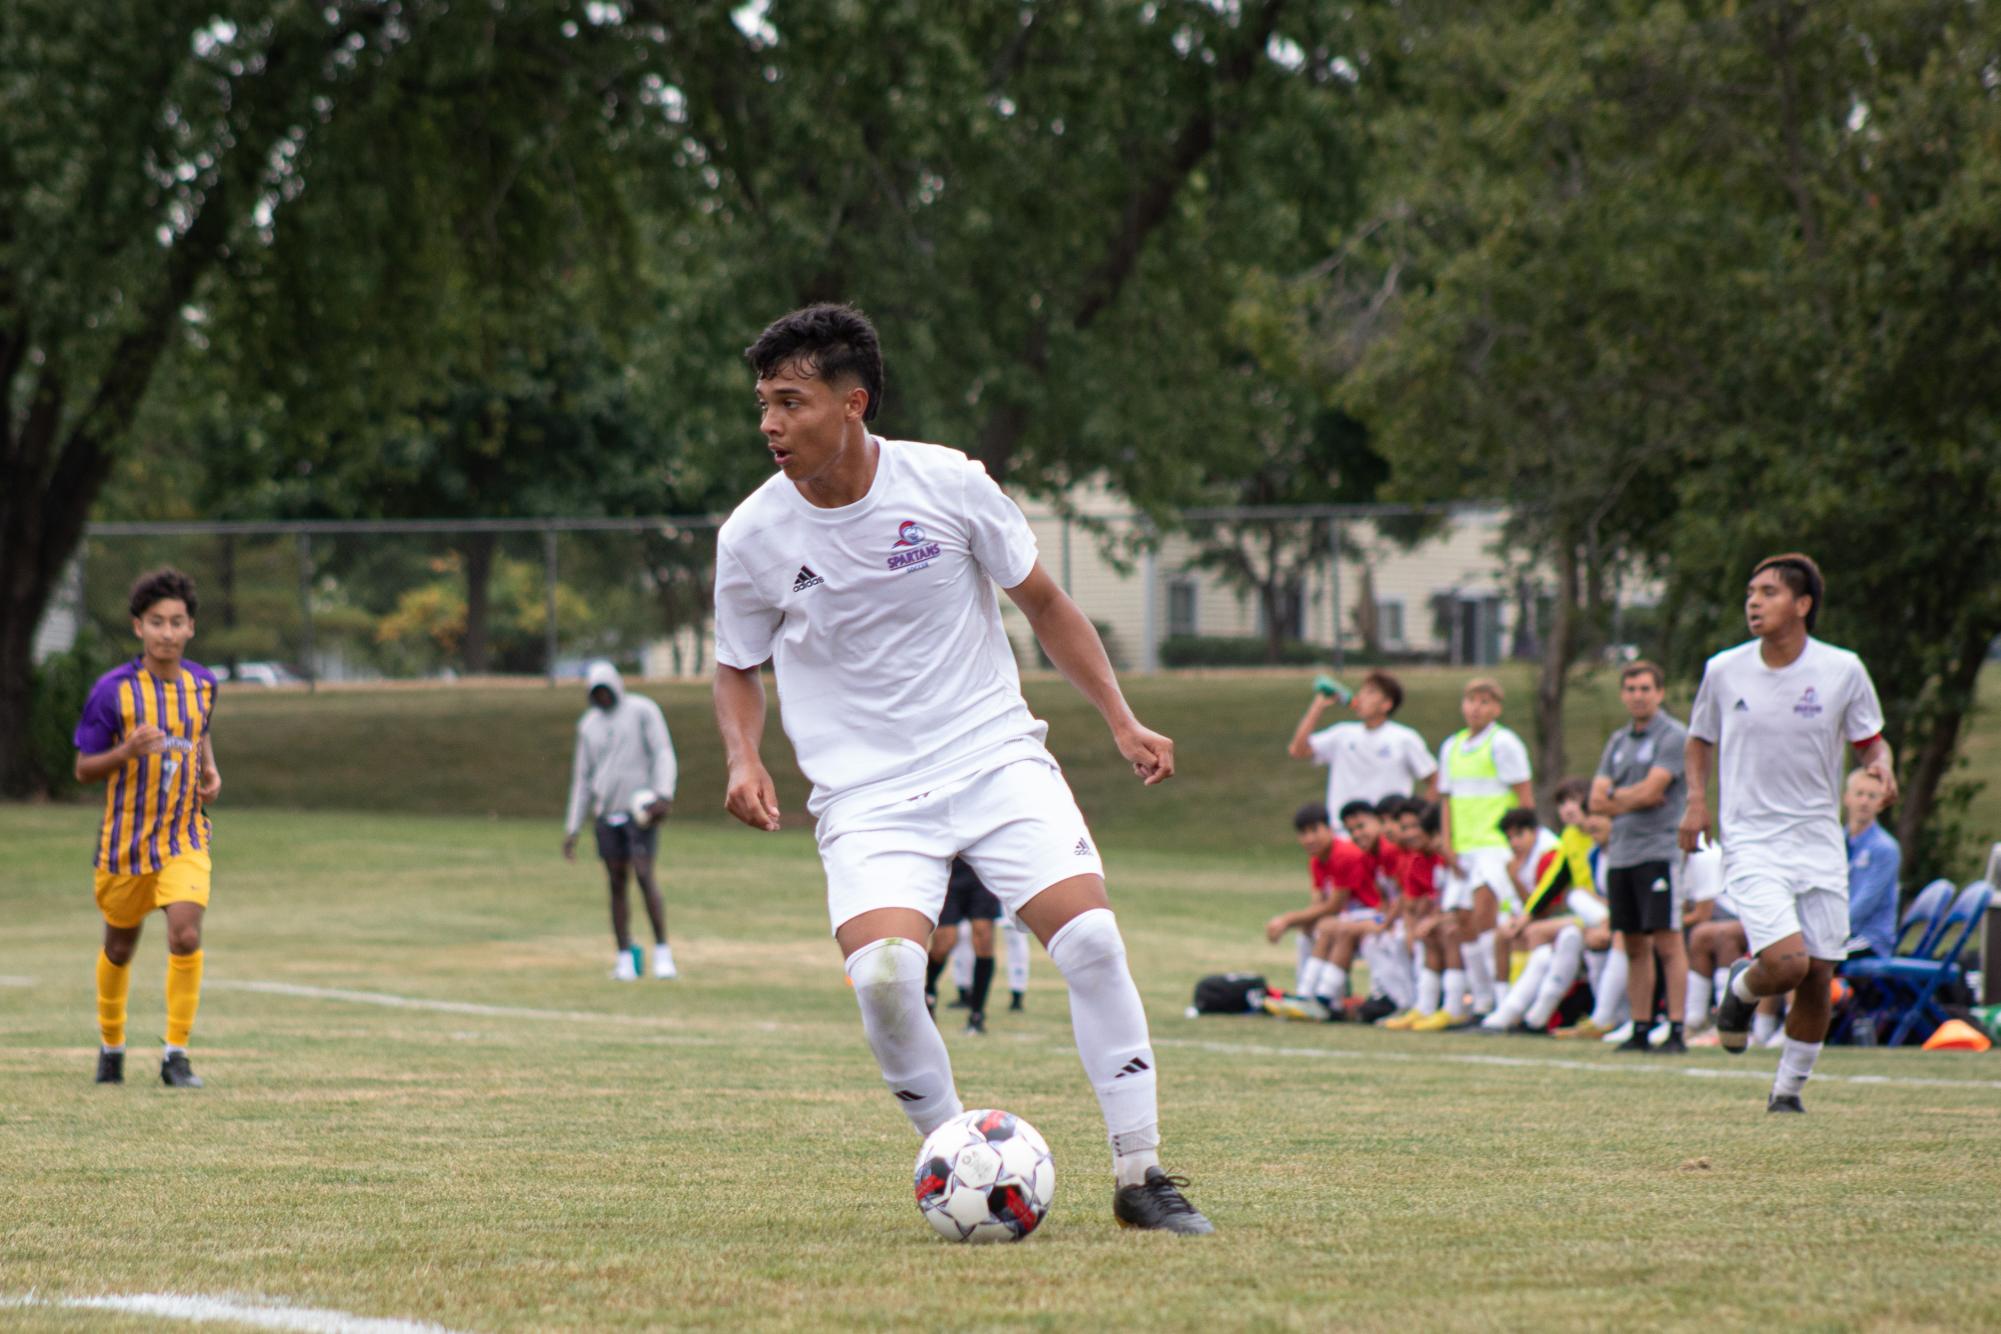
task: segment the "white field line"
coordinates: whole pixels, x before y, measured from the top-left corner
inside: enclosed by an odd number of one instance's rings
[[[311,999],[507,1019],[547,1020],[665,1028],[679,1027],[681,1021],[670,1018],[601,1012],[545,1009],[454,1001],[259,980],[211,980],[204,985],[209,990],[239,991]],[[679,1041],[710,1046],[718,1039],[679,1034]]]
[[[1707,1079],[1743,1078],[1770,1081],[1772,1069],[1756,1065],[1730,1068],[1679,1065],[1664,1057],[1650,1060],[1644,1058],[1618,1064],[1547,1058],[1441,1052],[1434,1054],[1289,1047],[1204,1040],[1156,1037],[1154,1046],[1200,1050],[1221,1054],[1241,1054],[1337,1061],[1378,1061],[1424,1064],[1460,1064],[1509,1068],[1554,1069],[1612,1076],[1678,1076]],[[1838,1083],[1911,1087],[2001,1089],[2001,1080],[1967,1080],[1887,1075],[1830,1075],[1817,1070],[1812,1077],[1813,1084]]]
[[[1666,1060],[1613,1063],[1490,1054],[1385,1052],[1280,1046],[1156,1036],[1153,1045],[1218,1053],[1337,1061],[1462,1064],[1505,1068],[1554,1069],[1612,1076],[1676,1075],[1693,1078],[1770,1080],[1771,1071],[1758,1065],[1730,1068],[1679,1065]],[[666,1027],[672,1020],[598,1012],[536,1009],[439,1000],[275,982],[218,980],[207,984],[209,988],[494,1017]],[[1914,1087],[2001,1089],[2001,1080],[1964,1080],[1895,1075],[1840,1075],[1815,1072],[1813,1082]],[[679,1040],[708,1045],[720,1040],[683,1034]]]
[[[31,987],[35,985],[36,979],[30,976],[14,975],[0,975],[0,986],[21,987]]]
[[[49,1307],[102,1310],[137,1316],[197,1323],[225,1323],[307,1334],[452,1334],[444,1327],[428,1322],[359,1316],[338,1311],[289,1305],[279,1300],[229,1295],[160,1293],[85,1297],[45,1297],[32,1292],[20,1297],[0,1297],[0,1307]]]

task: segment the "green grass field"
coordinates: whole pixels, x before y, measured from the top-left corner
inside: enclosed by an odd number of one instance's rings
[[[1276,756],[1300,699],[1296,683],[1253,678],[1136,684],[1141,707],[1182,738],[1186,778],[1144,795],[1092,749],[1091,723],[1049,686],[1034,688],[1101,840],[1160,1058],[1166,1155],[1221,1233],[1198,1241],[1121,1233],[1109,1219],[1110,1167],[1095,1103],[1076,1063],[1060,979],[1039,952],[1025,1015],[996,1014],[988,1039],[948,1035],[967,1105],[1003,1104],[1041,1127],[1056,1154],[1059,1190],[1050,1220],[1022,1246],[974,1250],[938,1242],[909,1198],[915,1140],[869,1058],[826,926],[820,870],[804,826],[764,837],[714,819],[712,734],[695,691],[665,690],[687,779],[662,851],[682,981],[613,984],[597,868],[556,855],[572,699],[535,690],[231,696],[217,728],[226,777],[195,1061],[209,1088],[174,1093],[153,1075],[164,953],[157,918],[137,956],[127,1086],[92,1087],[94,910],[87,887],[94,805],[0,808],[9,946],[0,975],[0,1323],[26,1330],[153,1327],[154,1318],[62,1303],[163,1293],[271,1301],[468,1330],[515,1328],[1206,1329],[1665,1327],[1971,1328],[2001,1311],[2001,1057],[1829,1049],[1803,1118],[1768,1118],[1762,1102],[1775,1057],[1708,1052],[1638,1064],[1591,1045],[1182,1017],[1197,975],[1246,965],[1289,976],[1291,946],[1266,946],[1258,925],[1302,896],[1285,813],[1314,790],[1314,771]],[[1413,716],[1451,703],[1443,681],[1413,698]]]

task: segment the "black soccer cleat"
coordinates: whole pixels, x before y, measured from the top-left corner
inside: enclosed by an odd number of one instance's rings
[[[1169,1177],[1158,1168],[1147,1168],[1143,1184],[1123,1186],[1116,1190],[1114,1200],[1114,1216],[1122,1227],[1146,1230],[1163,1230],[1182,1235],[1206,1235],[1215,1232],[1213,1224],[1182,1195],[1180,1188],[1188,1184],[1185,1178]]]
[[[173,1052],[164,1057],[161,1066],[161,1078],[164,1085],[179,1088],[203,1088],[203,1080],[192,1071],[187,1055],[183,1052]]]
[[[1805,1114],[1805,1109],[1799,1095],[1780,1095],[1775,1093],[1769,1096],[1767,1109],[1768,1113],[1780,1113]]]
[[[1748,1045],[1749,1033],[1756,1011],[1756,1003],[1742,1001],[1735,995],[1734,984],[1737,978],[1751,966],[1749,960],[1740,959],[1732,966],[1717,1009],[1715,1023],[1719,1046],[1733,1054],[1741,1054]]]
[[[124,1050],[112,1051],[100,1049],[96,1066],[95,1083],[102,1084],[122,1084],[124,1080],[124,1060],[125,1054]]]
[[[980,1011],[969,1011],[964,1031],[968,1035],[985,1035],[987,1031],[984,1013]]]
[[[1648,1054],[1654,1050],[1650,1042],[1647,1030],[1639,1028],[1636,1024],[1633,1034],[1626,1040],[1614,1046],[1615,1052]]]
[[[1009,1007],[1009,1012],[1021,1012],[1023,1008],[1024,992],[1014,990],[1011,994],[1011,999]]]
[[[1673,1032],[1652,1050],[1657,1053],[1662,1054],[1686,1054],[1688,1049],[1682,1034],[1678,1032]]]

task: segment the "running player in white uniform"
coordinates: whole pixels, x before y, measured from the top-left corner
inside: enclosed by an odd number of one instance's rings
[[[1879,779],[1890,802],[1897,793],[1891,749],[1881,735],[1883,716],[1869,673],[1856,655],[1810,637],[1824,598],[1824,580],[1811,558],[1792,552],[1766,559],[1754,569],[1747,588],[1746,615],[1754,640],[1716,655],[1707,663],[1690,722],[1687,750],[1688,806],[1679,829],[1680,846],[1691,853],[1709,828],[1707,785],[1710,751],[1720,747],[1721,818],[1725,884],[1756,961],[1741,960],[1733,967],[1716,1015],[1719,1043],[1732,1053],[1744,1050],[1757,1000],[1797,990],[1768,1111],[1803,1112],[1799,1094],[1821,1049],[1830,1018],[1830,982],[1848,940],[1847,861],[1840,811],[1843,741],[1853,746],[1863,767]]]
[[[1092,837],[1024,699],[993,586],[998,584],[1023,612],[1049,658],[1098,709],[1134,773],[1149,786],[1174,775],[1174,742],[1142,726],[1124,699],[1096,630],[1040,564],[1027,520],[978,464],[955,450],[870,435],[884,380],[876,330],[852,307],[819,304],[774,321],[745,354],[755,372],[761,429],[778,472],[737,508],[718,534],[715,703],[728,766],[726,809],[754,829],[781,827],[775,788],[759,754],[766,709],[761,664],[773,661],[787,735],[813,791],[809,804],[827,877],[831,922],[859,1003],[865,1034],[888,1086],[921,1136],[962,1111],[945,1044],[925,1008],[926,945],[945,899],[949,863],[957,855],[1042,942],[1067,983],[1077,1046],[1106,1122],[1115,1165],[1114,1215],[1122,1225],[1188,1234],[1214,1231],[1160,1167],[1154,1050]]]

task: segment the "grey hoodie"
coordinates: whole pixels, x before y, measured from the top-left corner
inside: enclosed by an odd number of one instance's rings
[[[589,706],[578,723],[565,834],[577,834],[586,817],[625,816],[637,791],[649,787],[663,798],[673,798],[677,779],[676,757],[662,711],[652,699],[626,695],[618,672],[609,662],[596,661],[587,670],[587,694],[600,686],[608,687],[616,700],[609,711]]]

